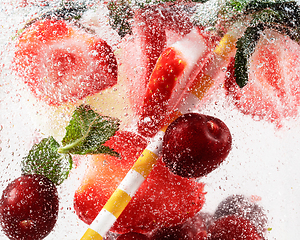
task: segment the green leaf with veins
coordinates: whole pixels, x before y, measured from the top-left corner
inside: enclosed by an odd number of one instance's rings
[[[22,159],[22,174],[39,174],[48,177],[54,184],[58,185],[62,183],[68,176],[73,164],[71,154],[97,154],[104,153],[119,157],[118,153],[106,146],[102,145],[112,136],[113,136],[118,129],[119,125],[119,121],[109,117],[104,117],[95,112],[88,105],[80,105],[74,112],[69,124],[66,128],[66,134],[62,142],[62,147],[52,136],[42,139],[40,143],[34,145],[27,156]]]
[[[72,158],[70,154],[62,154],[58,153],[59,143],[52,137],[45,138],[39,143],[34,145],[27,156],[23,159],[21,163],[22,167],[22,174],[38,174],[43,175],[49,178],[54,184],[58,185],[62,183],[68,176],[69,172],[72,167]]]
[[[115,134],[119,127],[119,120],[112,118],[100,115],[92,110],[89,106],[81,105],[74,112],[71,119],[69,124],[66,128],[66,134],[62,141],[62,146],[58,150],[59,153],[67,153],[84,155],[87,154],[97,154],[104,153],[109,154],[115,156],[119,156],[117,152],[103,145],[109,138]]]
[[[237,49],[235,57],[235,75],[236,81],[239,87],[241,88],[245,86],[247,84],[248,80],[248,69],[250,64],[249,61],[250,58],[255,49],[255,48],[260,36],[259,32],[263,30],[263,25],[259,25],[255,27],[248,27],[242,37],[238,39],[237,44]]]

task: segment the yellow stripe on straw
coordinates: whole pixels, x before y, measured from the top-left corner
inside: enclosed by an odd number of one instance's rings
[[[133,167],[132,166],[132,170],[134,170],[139,173],[145,178],[147,178],[153,167],[156,163],[158,158],[158,155],[147,149],[145,149],[142,154],[135,163]]]
[[[127,205],[131,199],[131,198],[128,193],[118,188],[117,188],[110,198],[109,199],[103,208],[107,210],[107,211],[111,213],[117,218],[118,218]]]
[[[237,37],[233,35],[229,32],[230,33],[225,34],[214,51],[215,53],[216,54],[224,58],[225,59],[227,59],[230,54],[235,46],[236,40],[237,42]]]
[[[227,62],[234,53],[236,42],[240,36],[244,31],[244,26],[237,22],[235,27],[230,31],[226,33],[217,46],[208,62],[206,63],[197,75],[194,80],[189,87],[185,95],[178,105],[178,108],[182,111],[186,111],[186,109],[191,109],[195,108],[198,103],[207,95],[207,93],[215,83],[215,77],[219,74],[220,70]]]
[[[94,230],[90,228],[88,228],[88,229],[84,235],[81,239],[82,240],[102,240],[103,238],[99,233]]]
[[[90,227],[85,233],[81,240],[90,240],[94,239],[97,240],[101,240],[109,229],[107,229],[107,224],[112,225],[117,219],[121,214],[128,204],[132,197],[150,173],[157,161],[161,147],[161,139],[163,135],[163,132],[159,132],[155,141],[146,148],[122,181],[118,187],[109,199],[103,208]],[[104,217],[108,219],[107,221],[103,221]],[[101,232],[101,228],[104,229],[102,234]]]

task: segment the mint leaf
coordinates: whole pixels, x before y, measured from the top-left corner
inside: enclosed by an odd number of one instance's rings
[[[293,40],[299,43],[300,23],[300,11],[299,7],[296,2],[283,2],[279,3],[267,2],[261,2],[256,4],[252,3],[247,6],[246,13],[251,13],[253,18],[250,25],[264,24],[265,28],[272,29],[282,34],[287,35]]]
[[[227,11],[229,10],[237,12],[242,12],[249,2],[249,0],[232,0],[228,2],[227,7]]]
[[[247,84],[248,80],[248,69],[250,64],[249,61],[250,58],[255,49],[255,47],[258,41],[260,36],[259,31],[263,31],[263,27],[264,26],[260,25],[256,27],[248,27],[245,32],[243,36],[239,38],[236,45],[237,49],[235,57],[235,75],[236,81],[239,87],[241,88],[245,86]]]
[[[22,167],[22,174],[38,174],[43,175],[49,178],[54,184],[59,185],[67,178],[70,171],[72,167],[72,159],[70,154],[62,154],[58,153],[59,143],[52,137],[45,138],[39,143],[34,145],[27,156],[23,159],[21,163]]]
[[[71,119],[69,124],[66,128],[66,134],[62,141],[62,146],[58,150],[59,153],[67,153],[84,155],[87,154],[97,154],[104,153],[109,154],[115,156],[119,156],[118,153],[109,148],[102,145],[112,136],[113,136],[119,127],[119,120],[100,115],[91,109],[90,106],[84,105],[80,105],[74,112]]]
[[[73,164],[71,154],[98,154],[103,153],[115,156],[119,156],[118,153],[106,146],[102,145],[104,143],[112,136],[113,136],[118,129],[119,125],[119,121],[109,117],[104,117],[95,112],[88,105],[80,105],[74,112],[71,120],[69,124],[66,128],[66,134],[62,142],[62,147],[52,136],[42,139],[40,143],[34,145],[29,152],[28,156],[24,157],[21,163],[22,167],[22,174],[39,174],[48,177],[54,184],[58,185],[62,183],[68,176]]]
[[[53,18],[65,20],[79,20],[82,16],[84,12],[88,9],[88,7],[85,3],[81,4],[71,1],[65,1],[67,2],[63,2],[60,7],[51,9],[39,17],[41,19],[49,18]]]

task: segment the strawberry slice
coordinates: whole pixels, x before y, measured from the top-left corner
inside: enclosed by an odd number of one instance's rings
[[[134,20],[136,24],[136,32],[140,39],[142,49],[141,50],[144,55],[142,61],[144,62],[145,70],[145,74],[143,80],[146,81],[142,84],[145,86],[147,85],[150,75],[153,69],[158,58],[166,45],[166,34],[163,25],[159,20],[161,18],[159,13],[159,9],[150,7],[151,8],[141,9],[136,11]]]
[[[188,218],[193,216],[201,209],[204,202],[203,184],[195,181],[176,176],[169,171],[161,161],[154,168],[147,179],[141,186],[135,195],[112,228],[111,230],[116,232],[123,233],[131,231],[145,233],[162,226],[170,226],[184,222]],[[98,155],[93,158],[88,168],[84,178],[80,186],[75,193],[74,200],[74,207],[76,212],[80,219],[89,225],[94,220],[106,202],[130,169],[137,158],[145,148],[147,143],[145,139],[133,133],[127,132],[119,132],[106,143],[122,155],[122,159],[106,155]]]
[[[104,41],[81,30],[74,27],[62,20],[53,20],[47,19],[42,21],[38,21],[34,23],[21,34],[16,45],[16,50],[13,63],[13,68],[23,81],[27,84],[34,95],[39,99],[44,101],[50,105],[59,105],[66,102],[74,102],[87,96],[92,95],[117,83],[117,62],[110,46]]]
[[[149,81],[142,108],[138,125],[138,132],[147,137],[151,137],[155,135],[158,130],[162,127],[164,119],[178,100],[189,82],[194,79],[196,75],[203,65],[211,49],[208,45],[212,45],[211,39],[204,35],[200,29],[195,29],[180,40],[176,42],[163,51],[156,64]]]
[[[190,17],[183,5],[173,5],[168,3],[152,6],[148,6],[142,9],[137,10],[134,17],[133,36],[126,36],[120,46],[120,48],[124,57],[120,59],[120,69],[125,75],[121,78],[125,78],[128,83],[128,97],[134,107],[136,114],[140,114],[149,80],[156,63],[163,50],[190,32],[193,26],[191,22]]]
[[[167,43],[167,35],[166,30],[170,30],[175,32],[183,36],[190,32],[193,27],[193,25],[188,14],[184,10],[184,5],[175,5],[167,3],[165,4],[160,4],[156,6],[148,6],[145,8],[137,10],[135,14],[136,30],[142,44],[142,51],[144,54],[144,58],[146,69],[145,78],[145,86],[147,86],[151,73],[155,66],[156,62],[161,54]]]
[[[266,31],[264,38],[260,40],[252,57],[249,72],[249,81],[247,85],[241,89],[236,85],[234,75],[234,60],[232,60],[228,67],[228,72],[230,73],[225,81],[225,87],[227,95],[232,97],[234,104],[245,114],[250,115],[255,119],[263,119],[273,123],[278,127],[282,127],[284,119],[295,117],[298,112],[298,107],[300,103],[300,94],[299,96],[300,83],[299,78],[300,74],[300,70],[299,66],[300,62],[300,49],[299,45],[287,37],[279,34],[273,31]]]
[[[160,125],[160,121],[165,114],[168,103],[174,88],[178,79],[182,75],[187,64],[181,53],[170,47],[165,50],[160,57],[157,62],[155,69],[154,69],[150,79],[145,97],[141,115],[140,117],[141,119],[138,123],[138,129],[141,134],[145,136],[153,136],[157,131]]]

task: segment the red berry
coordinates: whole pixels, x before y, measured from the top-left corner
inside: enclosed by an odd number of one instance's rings
[[[34,23],[22,33],[17,42],[13,64],[13,68],[23,81],[27,84],[34,95],[38,98],[51,105],[59,105],[66,102],[74,102],[87,96],[92,95],[117,83],[117,62],[111,48],[106,42],[71,25],[62,20],[48,20],[38,21]]]
[[[130,232],[128,233],[122,234],[119,236],[118,236],[116,240],[148,240],[149,238],[145,235],[141,233],[134,232]]]
[[[23,175],[9,184],[3,193],[0,202],[0,220],[4,232],[10,239],[27,240],[37,240],[42,239],[47,236],[54,227],[57,219],[59,204],[56,186],[46,177],[39,175]]]
[[[265,213],[263,208],[256,203],[254,202],[242,195],[231,195],[224,200],[218,205],[217,209],[214,214],[214,219],[218,219],[224,216],[231,215],[235,215],[241,217],[243,217],[251,222],[256,228],[258,233],[259,233],[262,237],[267,227],[267,217]]]
[[[260,240],[262,239],[258,233],[257,232],[255,227],[247,220],[241,217],[240,217],[233,215],[229,215],[219,219],[216,221],[209,227],[207,235],[209,240]]]
[[[231,149],[232,139],[229,129],[221,120],[213,117],[196,113],[190,113],[181,116],[171,123],[167,129],[163,141],[163,160],[169,169],[176,174],[185,177],[193,177],[195,178],[203,176],[209,173],[219,166],[222,163],[229,153]]]
[[[191,237],[192,240],[199,240],[206,239],[207,233],[206,235],[208,226],[212,223],[212,218],[211,214],[199,212],[194,216],[186,221],[183,225],[184,229],[188,232]]]

